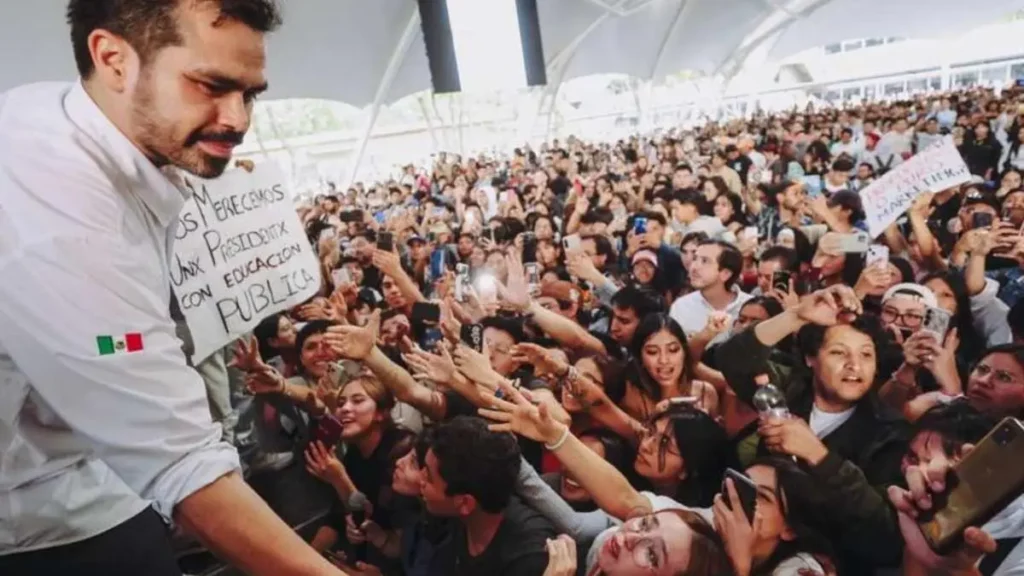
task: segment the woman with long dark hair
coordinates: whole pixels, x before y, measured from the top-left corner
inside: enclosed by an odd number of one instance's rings
[[[642,319],[636,331],[630,348],[631,364],[627,386],[622,405],[623,409],[637,420],[644,421],[654,412],[654,407],[663,400],[680,397],[688,399],[698,408],[716,417],[718,411],[718,395],[714,387],[706,382],[692,379],[695,362],[688,352],[686,336],[679,324],[666,314],[652,314]]]

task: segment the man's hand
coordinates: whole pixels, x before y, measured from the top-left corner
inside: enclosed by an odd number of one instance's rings
[[[852,289],[844,285],[836,285],[813,293],[802,300],[795,310],[798,317],[803,321],[824,326],[832,326],[844,321],[849,321],[862,313],[863,309],[860,301]]]
[[[817,465],[828,454],[828,449],[814,433],[806,421],[798,417],[783,419],[771,419],[760,424],[759,433],[768,449],[774,452],[792,455],[802,459],[812,466]]]

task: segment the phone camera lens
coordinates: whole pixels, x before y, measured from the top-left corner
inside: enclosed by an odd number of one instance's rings
[[[1014,431],[1012,426],[1003,424],[997,429],[993,436],[993,440],[1000,446],[1005,446],[1013,440]]]

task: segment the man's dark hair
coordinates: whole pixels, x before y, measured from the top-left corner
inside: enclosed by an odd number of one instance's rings
[[[651,289],[632,285],[627,285],[615,293],[611,300],[611,305],[617,308],[630,310],[634,311],[639,320],[651,314],[662,313],[667,311],[662,297]]]
[[[503,331],[509,334],[517,344],[527,340],[523,319],[517,317],[495,316],[490,316],[482,319],[480,323],[483,328],[491,328]]]
[[[176,21],[176,12],[187,4],[184,0],[70,0],[66,12],[66,19],[71,28],[71,39],[78,72],[82,78],[89,78],[94,70],[94,65],[88,44],[88,36],[97,29],[104,29],[124,38],[139,55],[144,65],[158,51],[170,45],[179,45],[182,41]],[[204,3],[214,3],[219,9],[218,23],[227,20],[236,20],[259,32],[271,32],[281,25],[281,18],[275,0],[199,0]]]
[[[602,255],[606,257],[606,262],[610,263],[614,260],[616,255],[614,247],[608,237],[604,235],[599,234],[597,235],[590,235],[582,237],[581,240],[590,240],[594,242],[596,251],[598,255]]]
[[[798,344],[802,358],[816,356],[824,342],[826,332],[831,328],[815,324],[808,324],[799,330],[797,334]],[[852,328],[870,337],[874,344],[876,351],[883,351],[887,339],[887,335],[878,317],[870,314],[866,314],[857,317],[854,321],[848,324]],[[879,369],[876,373],[876,378],[885,377]]]
[[[437,461],[440,475],[447,485],[446,494],[450,496],[463,494],[473,496],[483,511],[493,514],[503,512],[513,493],[520,466],[520,449],[514,435],[489,431],[483,419],[467,416],[457,416],[432,428],[430,447]]]
[[[795,250],[784,246],[773,246],[763,252],[758,261],[762,262],[777,261],[783,270],[795,273],[799,271],[799,259]]]
[[[731,274],[729,278],[725,283],[725,288],[731,290],[733,286],[739,279],[743,266],[743,257],[739,250],[731,243],[720,240],[707,240],[699,243],[699,246],[711,245],[720,247],[720,252],[718,258],[718,265],[720,269],[728,270]]]

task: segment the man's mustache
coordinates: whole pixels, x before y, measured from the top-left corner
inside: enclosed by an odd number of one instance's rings
[[[191,146],[203,141],[210,142],[223,142],[230,143],[237,146],[243,142],[244,137],[244,133],[229,131],[231,132],[213,133],[198,133],[189,138],[187,145]]]

